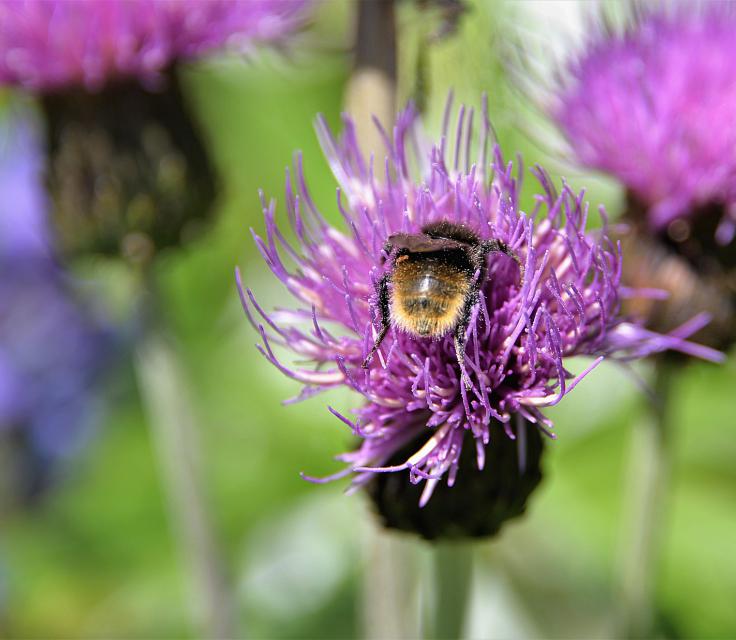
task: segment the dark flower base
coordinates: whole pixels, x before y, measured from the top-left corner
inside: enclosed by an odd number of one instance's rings
[[[542,479],[541,460],[543,445],[541,432],[533,425],[526,426],[526,461],[524,473],[520,472],[518,440],[511,440],[499,424],[491,429],[491,441],[486,450],[486,463],[483,471],[477,470],[475,444],[469,436],[465,440],[456,481],[453,487],[447,487],[446,478],[437,485],[428,504],[420,509],[419,500],[425,484],[411,485],[408,472],[377,474],[366,488],[385,527],[415,533],[428,540],[487,537],[497,534],[505,522],[524,513],[528,498]],[[417,440],[395,455],[388,465],[400,464],[421,447],[423,440]]]
[[[210,209],[216,192],[214,173],[198,131],[189,115],[175,73],[169,72],[162,91],[150,92],[134,81],[120,81],[95,94],[77,88],[44,96],[42,103],[46,115],[49,160],[48,181],[53,203],[56,230],[62,252],[68,255],[85,253],[122,254],[135,261],[144,261],[163,248],[177,245],[188,236]]]
[[[648,328],[661,333],[668,333],[700,312],[708,312],[712,319],[706,327],[693,336],[691,340],[722,350],[728,349],[736,340],[736,243],[732,242],[724,247],[715,241],[716,228],[724,213],[722,206],[712,205],[703,208],[691,216],[691,222],[680,220],[673,222],[665,231],[655,234],[642,226],[641,221],[646,220],[646,210],[642,204],[630,195],[625,219],[631,224],[630,232],[623,239],[624,260],[623,265],[623,281],[630,286],[662,289],[671,293],[667,300],[638,299],[627,302],[627,311],[645,319]]]

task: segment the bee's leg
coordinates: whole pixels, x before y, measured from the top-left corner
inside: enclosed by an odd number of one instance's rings
[[[489,253],[496,252],[500,252],[514,260],[518,265],[520,272],[520,283],[523,284],[525,276],[525,268],[519,256],[502,241],[496,239],[484,241],[481,245],[482,252],[481,267],[485,267],[485,258]]]
[[[362,364],[362,368],[367,369],[371,360],[383,341],[390,327],[390,309],[388,285],[390,273],[385,273],[377,283],[378,305],[381,318],[381,328],[372,348]]]
[[[460,369],[462,379],[467,390],[472,390],[472,385],[465,366],[465,351],[466,333],[472,314],[472,310],[475,304],[479,299],[476,291],[472,295],[468,296],[464,306],[461,318],[455,329],[454,340],[456,355]]]
[[[387,240],[383,247],[381,259],[382,262],[385,262],[386,259],[390,257],[394,250],[394,248],[391,242]]]
[[[467,390],[471,390],[472,386],[469,377],[465,368],[464,358],[465,342],[465,332],[466,328],[461,328],[458,326],[455,333],[455,337],[454,341],[456,354],[461,373],[461,378]]]

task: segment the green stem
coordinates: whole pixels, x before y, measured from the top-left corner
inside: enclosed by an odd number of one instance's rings
[[[469,543],[437,543],[434,549],[435,600],[433,610],[433,624],[429,638],[433,640],[456,640],[462,637],[471,594],[473,556],[474,546]]]
[[[199,447],[196,441],[197,429],[189,400],[190,392],[174,348],[160,330],[150,327],[148,334],[138,344],[136,352],[136,368],[142,399],[152,433],[159,462],[163,487],[171,513],[172,528],[180,544],[182,554],[189,566],[192,582],[193,608],[203,635],[208,638],[234,638],[233,603],[215,539],[214,529],[207,510],[198,457]]]
[[[633,433],[629,478],[628,511],[625,515],[626,528],[623,538],[619,592],[620,596],[616,635],[625,638],[641,638],[650,636],[653,630],[654,618],[654,581],[662,539],[662,521],[671,466],[671,403],[676,364],[665,358],[659,358],[655,364],[654,379],[654,397],[650,400],[648,420],[636,426]]]
[[[413,640],[419,637],[419,572],[416,541],[405,536],[399,536],[376,527],[372,532],[366,548],[366,567],[364,578],[362,598],[363,615],[362,637],[366,640]]]

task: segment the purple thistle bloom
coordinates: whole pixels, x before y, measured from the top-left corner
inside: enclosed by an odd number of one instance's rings
[[[664,304],[641,300],[631,307],[652,329],[665,333],[696,312],[707,312],[713,321],[695,336],[696,340],[724,350],[736,340],[736,291],[734,273],[736,266],[736,77],[736,13],[732,4],[719,2],[697,3],[676,2],[669,6],[643,7],[635,3],[623,26],[610,27],[605,14],[594,13],[587,45],[564,66],[545,108],[569,142],[568,155],[579,164],[602,171],[618,179],[627,191],[622,238],[627,260],[623,274],[624,283],[636,287],[657,287],[669,293]]]
[[[594,19],[585,48],[566,64],[554,96],[547,108],[569,142],[570,154],[582,165],[600,170],[619,179],[644,207],[651,231],[662,231],[675,219],[696,216],[708,205],[719,204],[724,212],[718,237],[722,245],[730,242],[736,230],[736,69],[736,11],[727,2],[679,3],[674,6],[641,9],[622,30],[608,27],[600,17]]]
[[[37,482],[47,480],[51,464],[77,450],[91,427],[97,403],[92,393],[95,383],[112,357],[113,335],[101,320],[86,310],[75,300],[69,283],[55,264],[47,240],[46,215],[48,207],[41,180],[42,155],[37,133],[27,117],[3,117],[0,127],[0,218],[0,269],[4,275],[0,282],[0,434],[20,446],[13,456],[14,465],[24,463],[33,467],[25,470],[33,484],[28,490],[38,490]]]
[[[0,0],[0,84],[19,85],[34,91],[49,91],[73,85],[82,85],[91,90],[97,90],[112,78],[135,76],[148,83],[154,82],[174,61],[202,55],[224,46],[241,53],[249,51],[254,45],[266,42],[278,44],[303,23],[308,0],[108,0],[100,1],[72,0]]]
[[[177,74],[179,64],[218,48],[246,53],[260,43],[284,44],[288,35],[304,24],[311,0],[81,0],[0,0],[0,85],[20,86],[39,95],[47,127],[47,185],[52,202],[52,214],[58,252],[63,256],[97,253],[120,256],[138,265],[147,264],[163,250],[180,245],[209,213],[217,191],[216,175],[196,121],[192,117]]]
[[[669,336],[657,335],[619,317],[621,254],[605,230],[587,231],[588,205],[564,183],[558,194],[548,175],[539,167],[532,171],[539,188],[534,210],[525,214],[519,207],[521,167],[516,175],[497,150],[488,158],[491,129],[485,105],[480,115],[482,136],[478,160],[471,164],[474,111],[460,108],[454,142],[448,134],[449,102],[441,142],[433,147],[420,135],[416,111],[410,107],[400,115],[392,137],[381,129],[388,150],[385,164],[376,164],[362,155],[351,120],[344,119],[345,134],[337,141],[321,119],[317,131],[338,183],[337,208],[345,221],[342,230],[329,224],[315,206],[307,189],[300,158],[296,165],[296,180],[287,172],[286,207],[299,246],[290,243],[275,222],[275,203],[265,204],[266,236],[254,238],[270,269],[300,303],[296,308],[266,313],[250,290],[240,290],[245,312],[262,337],[261,353],[286,375],[305,385],[300,398],[346,384],[365,399],[352,419],[329,409],[360,438],[360,447],[339,457],[348,467],[325,481],[355,473],[354,488],[363,485],[376,473],[408,470],[412,483],[427,482],[419,504],[425,505],[443,476],[450,486],[455,482],[462,448],[472,446],[477,467],[483,469],[492,426],[502,424],[507,438],[515,439],[526,421],[551,435],[551,423],[542,410],[559,402],[606,357],[628,360],[671,348],[718,360],[721,355],[683,340],[706,320],[701,317]],[[490,254],[487,274],[467,330],[465,366],[472,388],[464,385],[451,334],[439,339],[417,338],[393,326],[368,371],[361,367],[378,331],[376,284],[389,266],[383,248],[388,235],[419,232],[428,223],[442,220],[473,229],[484,240],[499,239],[520,257],[526,274],[522,284],[516,263],[499,254]],[[288,366],[275,353],[276,346],[292,352],[300,362],[311,361],[314,367]],[[592,363],[576,376],[567,369],[569,357],[590,355]],[[418,448],[400,464],[386,466],[393,455],[420,438]]]

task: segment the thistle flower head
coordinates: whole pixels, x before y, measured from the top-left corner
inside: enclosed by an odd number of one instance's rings
[[[30,90],[45,92],[76,85],[95,91],[111,79],[134,76],[151,83],[176,60],[193,58],[225,46],[240,52],[248,51],[255,43],[280,43],[302,23],[308,0],[118,0],[91,2],[83,0],[0,0],[0,85],[19,85]]]
[[[736,64],[736,12],[727,2],[681,3],[640,9],[623,28],[608,27],[597,15],[585,46],[565,67],[548,109],[569,142],[571,155],[581,164],[617,177],[645,210],[650,229],[659,232],[677,218],[693,218],[710,205],[717,205],[725,211],[719,232],[721,244],[730,241],[736,228]]]
[[[392,135],[382,130],[387,152],[385,163],[366,158],[359,148],[352,122],[345,118],[343,136],[336,140],[322,120],[317,124],[324,150],[339,184],[336,207],[344,221],[339,228],[328,223],[309,196],[300,159],[293,178],[287,173],[286,208],[297,242],[292,244],[276,223],[275,203],[264,204],[266,235],[254,237],[267,265],[295,298],[295,308],[267,313],[249,290],[241,290],[245,310],[262,337],[262,354],[285,374],[304,385],[300,398],[345,384],[364,399],[351,418],[329,409],[360,438],[360,447],[339,457],[347,467],[333,478],[353,474],[356,487],[380,472],[408,471],[412,483],[426,482],[420,504],[426,504],[440,479],[454,484],[462,450],[469,446],[480,470],[495,437],[516,438],[522,423],[531,423],[548,433],[552,426],[543,409],[559,402],[606,356],[627,360],[672,347],[716,356],[682,340],[695,326],[689,326],[669,337],[653,334],[619,316],[621,254],[604,229],[588,230],[588,205],[564,183],[558,194],[548,175],[538,167],[532,171],[539,191],[532,211],[525,213],[519,204],[522,169],[505,163],[498,148],[489,154],[491,128],[485,107],[479,115],[461,106],[454,135],[448,135],[449,102],[441,141],[433,146],[422,136],[415,111],[410,107],[400,115]],[[390,265],[383,250],[386,239],[396,233],[419,233],[428,222],[447,221],[470,228],[483,240],[500,240],[521,259],[526,274],[522,281],[515,261],[493,253],[466,331],[465,368],[471,387],[466,389],[451,333],[438,339],[416,337],[393,326],[367,371],[360,367],[373,344],[379,325],[376,285]],[[570,357],[589,356],[593,361],[577,375],[568,371]],[[291,366],[276,353],[282,348],[312,366]],[[473,156],[473,124],[479,120],[481,132],[478,157]],[[418,443],[404,460],[388,464],[411,443]]]

